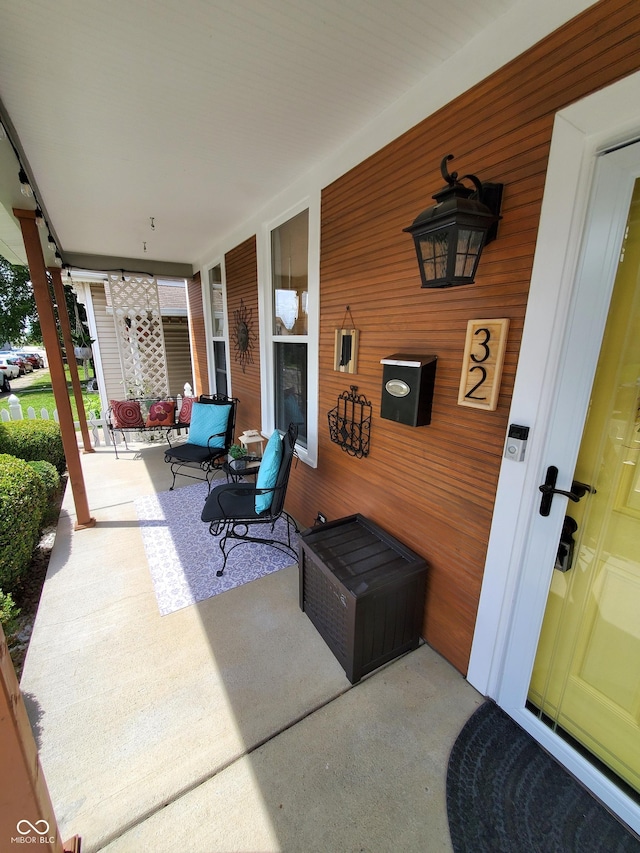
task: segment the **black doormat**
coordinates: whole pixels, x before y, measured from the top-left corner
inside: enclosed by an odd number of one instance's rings
[[[473,715],[461,731],[450,755],[447,778],[447,804],[450,834],[455,853],[606,853],[640,853],[640,842],[502,710],[492,702],[486,702]]]

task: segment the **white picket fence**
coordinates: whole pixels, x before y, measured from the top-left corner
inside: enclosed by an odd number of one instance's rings
[[[7,398],[9,410],[0,410],[0,421],[6,422],[25,419],[34,420],[38,419],[59,421],[57,409],[50,413],[46,408],[42,408],[38,414],[30,405],[26,411],[26,417],[22,406],[17,396],[13,394]],[[90,411],[87,415],[87,423],[94,447],[99,447],[103,442],[106,446],[111,444],[110,434],[101,413]],[[76,430],[80,430],[80,424],[76,420],[75,425]]]
[[[108,446],[112,444],[111,436],[101,412],[89,411],[87,415],[87,424],[90,431],[94,447],[98,447],[103,443]],[[23,420],[25,417],[21,403],[16,395],[12,394],[6,399],[10,410],[0,409],[0,421]],[[59,421],[57,409],[51,413],[43,407],[38,415],[32,406],[26,409],[26,419],[33,420],[38,419]],[[121,434],[115,432],[114,437],[118,444],[123,440]],[[178,395],[176,403],[179,412],[183,396]],[[80,425],[78,421],[74,422],[76,431],[80,430]],[[189,386],[185,386],[185,390],[192,392],[188,396],[194,395]]]

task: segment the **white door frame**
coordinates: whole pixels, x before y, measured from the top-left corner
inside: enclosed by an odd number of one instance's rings
[[[540,491],[547,465],[554,464],[560,468],[558,488],[567,488],[571,483],[602,336],[624,222],[619,215],[599,220],[601,241],[597,251],[587,258],[582,256],[583,237],[596,220],[588,207],[592,190],[618,211],[626,199],[625,219],[632,185],[624,165],[616,166],[615,159],[625,161],[625,155],[600,157],[602,153],[640,137],[640,72],[563,110],[556,115],[526,317],[509,421],[531,427],[524,463],[503,459],[467,680],[485,695],[490,696],[636,831],[640,831],[640,808],[526,709],[524,705],[567,499],[555,499],[550,517],[543,519],[538,514]],[[553,424],[555,392],[562,378],[564,352],[578,340],[584,357],[580,373],[572,373],[573,415]],[[602,280],[603,287],[590,287],[589,302],[585,297],[584,280]],[[538,548],[534,553],[529,545],[537,535]]]

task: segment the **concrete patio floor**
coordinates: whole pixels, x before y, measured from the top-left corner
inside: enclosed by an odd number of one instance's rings
[[[310,853],[451,851],[444,794],[448,756],[458,732],[483,699],[447,662],[425,645],[351,686],[335,658],[299,606],[297,569],[295,565],[167,616],[159,615],[133,502],[136,497],[169,488],[170,480],[161,445],[139,445],[116,461],[113,450],[103,447],[81,457],[95,528],[75,532],[71,488],[67,488],[55,544],[21,684],[62,837],[81,835],[83,853],[186,850],[190,853]]]

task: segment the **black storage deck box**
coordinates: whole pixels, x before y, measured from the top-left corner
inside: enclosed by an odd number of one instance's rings
[[[358,514],[308,529],[300,535],[299,577],[300,607],[308,616],[340,663],[352,684],[384,663],[418,646],[424,610],[427,564],[424,560],[374,523]]]

